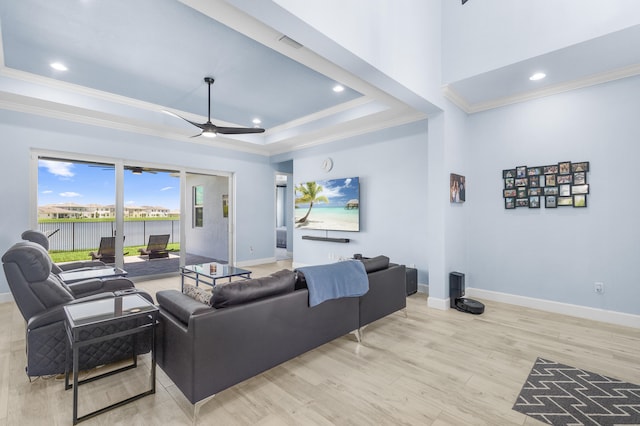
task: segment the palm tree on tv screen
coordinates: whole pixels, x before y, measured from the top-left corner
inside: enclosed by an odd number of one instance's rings
[[[324,202],[328,203],[329,201],[327,197],[323,195],[317,195],[323,191],[323,187],[315,182],[309,182],[301,184],[295,187],[296,193],[302,194],[294,200],[296,204],[305,203],[309,203],[309,207],[305,215],[300,219],[295,222],[302,223],[306,222],[308,217],[315,202],[319,203]]]

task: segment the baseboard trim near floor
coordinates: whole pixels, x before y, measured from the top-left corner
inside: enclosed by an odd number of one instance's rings
[[[14,299],[11,293],[0,293],[0,303],[3,303],[14,302]]]
[[[481,289],[467,287],[465,293],[465,297],[472,297],[536,309],[549,312],[567,315],[591,320],[636,328],[640,328],[640,315],[636,315],[614,311],[582,306],[553,301],[545,300]]]
[[[255,259],[240,261],[236,262],[236,266],[242,268],[270,263],[272,263],[276,262],[276,260],[275,256],[273,257],[259,259]]]
[[[441,310],[445,310],[449,309],[449,299],[442,299],[429,296],[427,299],[427,307]]]

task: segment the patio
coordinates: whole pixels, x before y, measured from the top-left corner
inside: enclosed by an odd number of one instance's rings
[[[128,278],[133,278],[147,276],[155,276],[164,274],[179,273],[180,252],[170,252],[168,258],[162,258],[149,260],[146,256],[135,255],[124,257],[124,269],[128,274]],[[225,263],[228,262],[208,257],[186,253],[186,265],[212,262]]]

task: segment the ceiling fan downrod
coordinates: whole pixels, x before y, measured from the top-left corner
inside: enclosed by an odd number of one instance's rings
[[[210,120],[211,114],[211,86],[215,81],[216,80],[212,77],[205,77],[204,80],[208,85],[208,123],[211,123],[211,118]]]

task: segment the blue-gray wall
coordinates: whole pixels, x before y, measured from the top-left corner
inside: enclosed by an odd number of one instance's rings
[[[294,263],[298,265],[318,264],[333,262],[341,258],[351,258],[355,252],[366,256],[387,255],[394,262],[417,266],[421,282],[427,282],[427,243],[426,236],[427,216],[426,171],[427,149],[427,120],[360,136],[302,151],[294,152],[294,184],[319,179],[359,177],[360,185],[360,232],[328,231],[328,237],[350,238],[349,244],[342,243],[302,240],[303,235],[326,236],[326,231],[294,230]],[[321,169],[322,161],[328,157],[332,158],[334,166],[328,174]]]
[[[472,115],[468,120],[468,155],[470,159],[468,202],[468,258],[467,285],[492,291],[640,315],[640,289],[635,268],[640,256],[640,226],[638,221],[640,204],[637,188],[640,153],[640,77],[633,77]],[[521,165],[547,165],[560,161],[589,161],[591,170],[588,175],[590,190],[587,208],[527,209],[505,210],[503,206],[501,170]],[[594,292],[595,281],[605,282],[605,292],[601,296]]]
[[[236,184],[236,262],[248,264],[273,259],[275,243],[274,226],[275,219],[273,205],[274,168],[267,157],[231,151],[192,143],[171,141],[160,138],[95,127],[49,118],[32,116],[0,109],[0,133],[2,137],[2,154],[0,158],[0,169],[3,173],[1,188],[4,210],[3,217],[0,223],[0,252],[4,253],[11,245],[20,240],[20,234],[30,226],[30,157],[33,149],[72,154],[98,156],[111,159],[125,159],[135,162],[161,164],[213,172],[218,171],[234,172]],[[9,291],[4,274],[0,274],[0,295]],[[260,210],[260,214],[255,214],[257,206],[269,206]]]

